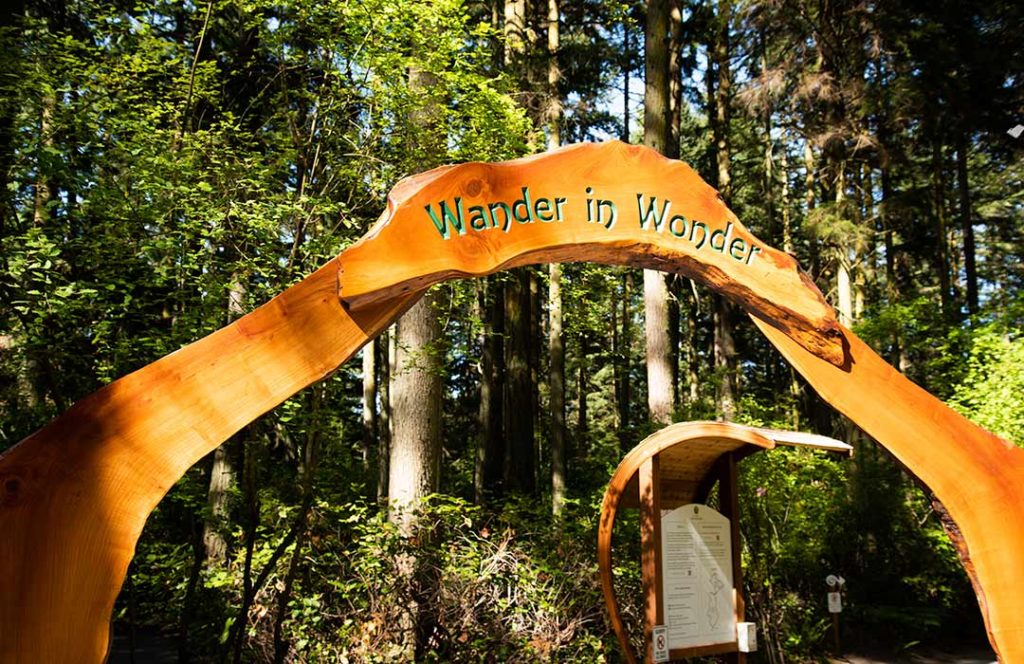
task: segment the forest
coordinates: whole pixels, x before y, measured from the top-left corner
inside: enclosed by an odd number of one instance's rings
[[[387,207],[387,193],[403,178],[444,164],[515,159],[574,143],[616,140],[643,145],[692,165],[759,239],[794,256],[846,324],[898,370],[978,424],[1024,448],[1024,4],[1005,0],[646,0],[8,0],[0,15],[0,454],[99,388],[241,318],[361,238]],[[818,396],[732,302],[691,280],[648,270],[573,262],[529,267],[438,285],[354,360],[247,426],[191,469],[167,494],[147,521],[114,611],[115,657],[154,639],[179,662],[622,661],[604,609],[596,562],[598,516],[607,481],[626,452],[670,422],[715,420],[823,434],[854,445],[852,458],[798,448],[751,456],[738,467],[747,620],[758,623],[758,663],[822,661],[835,651],[824,580],[831,573],[846,578],[841,649],[869,648],[905,658],[924,648],[987,643],[977,598],[944,526],[944,508],[891,455]],[[642,637],[638,521],[617,530],[616,585],[637,644]],[[514,209],[465,211],[451,199],[434,201],[421,215],[442,233],[507,233]],[[527,213],[560,215],[559,198],[541,199],[523,189]],[[653,224],[663,202],[644,199],[638,212]]]

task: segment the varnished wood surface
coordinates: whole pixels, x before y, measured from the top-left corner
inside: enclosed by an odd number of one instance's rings
[[[787,333],[812,352],[838,365],[844,361],[834,312],[793,258],[757,240],[725,205],[720,196],[685,163],[667,159],[649,148],[614,142],[569,146],[555,152],[497,164],[473,163],[443,167],[404,180],[390,193],[387,211],[365,237],[346,252],[345,271],[341,278],[341,296],[348,306],[356,308],[455,277],[478,276],[520,265],[548,262],[585,261],[643,267],[681,274],[706,284]],[[500,222],[499,227],[473,231],[469,224],[470,207],[524,199],[524,187],[533,201],[566,199],[544,222],[539,214],[523,224],[513,220],[505,229],[505,211],[484,212]],[[671,203],[660,231],[641,228],[640,194],[645,214],[650,211],[651,196],[657,198],[656,210],[663,213],[665,200]],[[464,234],[443,223],[439,205],[444,200],[451,208],[459,198],[464,212]],[[712,248],[711,234],[728,229],[740,259]],[[445,239],[426,210],[428,205],[450,235]],[[601,199],[615,204],[615,223],[611,223],[611,206],[600,206]],[[709,229],[693,231],[698,222]],[[684,220],[669,224],[676,214]],[[589,222],[590,217],[606,223]]]
[[[1024,662],[1024,452],[967,420],[894,369],[854,334],[844,329],[850,362],[847,368],[836,367],[815,357],[773,328],[754,319],[760,329],[823,398],[879,442],[936,495],[960,531],[951,534],[972,581],[993,647],[1002,662]]]
[[[348,315],[337,300],[337,261],[331,263],[241,320],[105,387],[75,404],[67,413],[0,456],[0,661],[21,663],[102,662],[107,652],[110,615],[145,520],[167,490],[198,460],[245,425],[307,385],[331,373],[418,297],[415,293]]]
[[[994,645],[1005,661],[1024,661],[1019,589],[1024,586],[1021,452],[968,423],[887,366],[847,332],[847,350],[833,312],[791,257],[765,246],[747,232],[714,192],[688,166],[667,160],[646,149],[614,143],[581,146],[505,164],[449,166],[402,181],[390,197],[388,209],[368,236],[300,283],[244,318],[86,397],[46,427],[0,456],[0,662],[98,662],[106,655],[111,610],[147,515],[176,480],[194,463],[249,422],[339,366],[406,309],[428,285],[455,276],[484,274],[515,265],[546,261],[594,261],[674,271],[699,280],[743,306],[825,396],[892,451],[937,494],[962,530],[965,562],[973,571]],[[441,239],[423,206],[463,196],[465,203],[501,200],[511,203],[527,185],[534,197],[566,197],[562,223],[532,222]],[[667,233],[638,230],[636,194],[673,200],[671,212],[720,230],[727,225],[748,250],[760,250],[752,261],[733,259]],[[615,201],[620,219],[610,228],[584,220],[588,185],[593,197]]]

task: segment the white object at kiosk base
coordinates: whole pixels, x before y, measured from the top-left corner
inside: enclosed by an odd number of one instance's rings
[[[737,643],[739,652],[749,653],[757,651],[757,633],[756,624],[752,622],[741,622],[736,624],[737,632]]]

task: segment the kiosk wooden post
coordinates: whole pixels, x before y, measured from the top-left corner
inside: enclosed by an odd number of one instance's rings
[[[661,553],[662,544],[661,540],[660,455],[654,455],[642,464],[638,474],[639,486],[641,537],[641,562],[642,588],[644,595],[644,641],[647,661],[652,661],[652,630],[655,625],[664,625],[664,607],[661,589],[663,581]]]

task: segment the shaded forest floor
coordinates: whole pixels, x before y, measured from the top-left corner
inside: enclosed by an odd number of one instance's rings
[[[922,649],[918,652],[907,652],[896,654],[883,651],[871,651],[865,650],[855,653],[849,653],[840,658],[830,660],[830,664],[987,664],[996,662],[995,653],[988,647],[975,645],[955,646]]]
[[[876,650],[862,649],[829,660],[830,664],[989,664],[997,661],[994,652],[985,645],[973,644],[951,644],[943,646],[923,648],[918,651],[895,653],[880,649]],[[177,641],[152,628],[139,628],[136,633],[134,659],[129,637],[123,625],[117,625],[108,664],[128,664],[134,662],[140,664],[175,664],[178,660]]]

